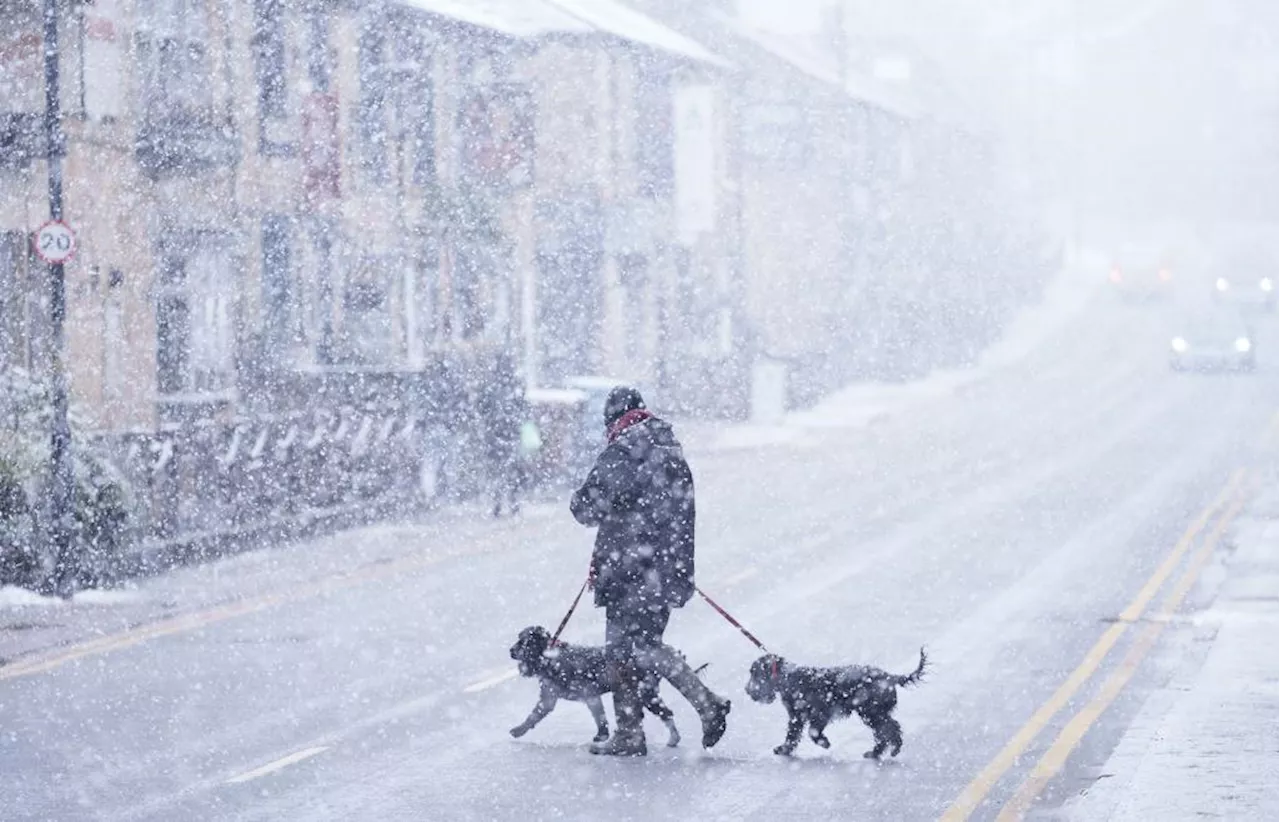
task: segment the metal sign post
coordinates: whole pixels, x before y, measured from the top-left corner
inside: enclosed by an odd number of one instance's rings
[[[51,305],[51,373],[52,417],[50,473],[47,485],[47,538],[53,565],[42,587],[65,596],[72,590],[74,566],[71,554],[73,486],[70,452],[71,435],[68,417],[68,393],[64,362],[64,326],[66,309],[64,264],[75,251],[75,236],[62,221],[63,216],[61,159],[66,150],[61,126],[57,0],[43,0],[44,30],[45,128],[49,183],[50,221],[37,232],[35,243],[37,253],[50,263]]]

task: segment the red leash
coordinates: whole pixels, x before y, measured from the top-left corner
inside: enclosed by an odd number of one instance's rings
[[[589,578],[584,581],[570,607],[559,624],[550,641],[549,647],[555,647],[558,643],[558,639],[577,607],[582,597],[588,586]]]
[[[742,632],[744,636],[763,652],[767,654],[772,654],[761,641],[750,632],[738,621],[707,595],[699,588],[695,585],[695,591],[716,611],[722,616],[732,625]]]
[[[718,613],[741,632],[745,637],[764,653],[774,656],[763,643],[722,607],[706,594],[699,587],[695,586],[695,591]],[[593,575],[589,572],[588,576],[581,586],[570,607],[560,622],[549,643],[549,648],[557,645],[560,636],[578,606],[583,595],[589,586]],[[777,678],[777,663],[775,658],[773,676]]]
[[[718,613],[737,629],[760,650],[773,658],[771,669],[771,678],[776,681],[779,675],[778,664],[778,657],[767,649],[765,645],[723,608],[696,586],[695,591]]]

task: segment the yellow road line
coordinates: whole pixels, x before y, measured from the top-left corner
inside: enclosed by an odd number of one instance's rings
[[[1168,618],[1151,622],[1142,633],[1092,701],[1069,721],[998,816],[996,822],[1015,822],[1022,819],[1049,782],[1060,772],[1085,735],[1133,677],[1168,623]],[[1196,581],[1230,522],[1238,515],[1246,500],[1242,492],[1219,520],[1191,561],[1187,569],[1161,606],[1160,616],[1172,617]]]
[[[1110,626],[1087,653],[1080,664],[1051,696],[1036,711],[977,776],[966,787],[940,818],[940,822],[960,822],[967,819],[979,806],[999,780],[1004,776],[1034,739],[1095,672],[1130,624],[1138,617],[1185,554],[1199,533],[1240,484],[1244,473],[1242,469],[1234,472],[1220,493],[1186,530],[1163,563],[1156,570],[1131,603],[1121,614],[1120,620]]]

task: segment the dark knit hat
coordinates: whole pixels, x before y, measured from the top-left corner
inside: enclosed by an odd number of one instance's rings
[[[606,427],[612,424],[629,411],[646,408],[644,400],[638,390],[629,386],[617,386],[611,390],[604,404],[603,414]]]

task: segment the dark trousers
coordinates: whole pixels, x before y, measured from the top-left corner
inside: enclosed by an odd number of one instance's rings
[[[516,513],[519,509],[519,467],[515,459],[504,456],[498,457],[492,457],[490,461],[489,476],[489,482],[493,497],[493,513],[495,517],[500,516],[504,502],[509,513]]]
[[[655,674],[671,683],[701,716],[716,703],[717,698],[695,673],[681,654],[663,642],[663,638],[670,616],[670,608],[663,606],[634,606],[614,605],[606,608],[606,628],[605,647],[606,657],[616,673],[618,684],[614,692],[614,704],[618,730],[623,733],[642,734],[642,691],[646,673]]]

